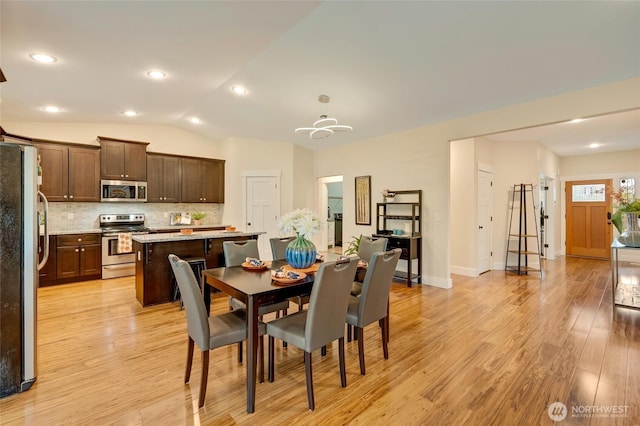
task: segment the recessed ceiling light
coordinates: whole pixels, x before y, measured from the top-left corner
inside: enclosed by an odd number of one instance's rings
[[[139,114],[135,111],[131,110],[128,110],[123,113],[125,116],[132,117],[136,116]]]
[[[189,120],[191,123],[196,124],[200,124],[201,122],[201,120],[197,117],[190,117]]]
[[[236,94],[239,95],[246,95],[248,91],[247,90],[247,89],[242,86],[232,86],[231,90]]]
[[[35,54],[30,54],[29,56],[32,60],[43,63],[50,63],[57,62],[56,58],[52,56],[44,54],[37,54],[33,53]]]
[[[57,113],[61,111],[61,110],[59,107],[51,105],[43,107],[43,110],[49,113]]]
[[[161,71],[156,70],[152,70],[152,71],[147,72],[147,76],[148,76],[153,79],[163,79],[166,77],[166,73]]]
[[[595,142],[589,145],[590,148],[593,149],[597,148],[601,146],[599,143],[595,143]]]

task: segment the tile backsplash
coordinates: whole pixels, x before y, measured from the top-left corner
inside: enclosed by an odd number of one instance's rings
[[[145,213],[145,225],[149,227],[161,227],[170,225],[169,213],[174,212],[189,212],[201,211],[207,214],[203,221],[203,225],[216,225],[221,224],[225,204],[162,203],[110,203],[54,202],[49,202],[49,224],[50,232],[83,231],[99,228],[99,214],[126,214]]]

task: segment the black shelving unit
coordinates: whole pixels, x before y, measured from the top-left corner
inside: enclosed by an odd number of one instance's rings
[[[396,271],[395,278],[405,281],[410,288],[415,280],[419,284],[422,278],[422,255],[421,251],[422,243],[422,190],[413,190],[389,191],[395,193],[397,201],[389,201],[376,204],[377,225],[376,237],[384,237],[388,239],[388,249],[400,248],[402,252],[400,259],[407,260],[407,272],[401,271]],[[393,234],[389,221],[411,221],[411,231],[407,234],[397,235]],[[414,273],[413,262],[417,263],[417,273]]]
[[[530,272],[539,272],[542,278],[540,248],[537,223],[538,218],[534,202],[534,188],[533,184],[517,184],[513,186],[512,195],[512,199],[509,207],[510,213],[509,229],[507,239],[507,247],[505,263],[505,270],[515,272],[519,275],[526,274]],[[530,257],[537,257],[539,268],[530,265]],[[529,230],[531,223],[533,224],[534,230]],[[511,263],[509,262],[510,254],[512,259]]]

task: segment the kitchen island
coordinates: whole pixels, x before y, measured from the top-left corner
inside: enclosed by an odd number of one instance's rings
[[[134,253],[136,254],[135,278],[136,286],[136,298],[142,306],[146,306],[173,301],[173,286],[172,273],[168,258],[168,254],[174,254],[182,258],[205,258],[206,268],[212,268],[224,266],[223,241],[238,241],[256,239],[265,232],[252,232],[248,233],[240,232],[212,231],[196,231],[191,234],[171,233],[132,235]]]

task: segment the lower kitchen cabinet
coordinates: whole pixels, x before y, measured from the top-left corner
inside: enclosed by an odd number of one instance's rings
[[[64,280],[64,282],[79,281],[91,279],[97,279],[101,277],[101,234],[72,234],[70,235],[61,235],[57,236],[56,254],[56,274],[57,280]]]
[[[57,279],[56,268],[56,236],[49,236],[49,256],[47,261],[42,269],[38,271],[39,279],[39,286],[44,286],[51,285]],[[39,262],[42,261],[44,254],[44,236],[40,236],[39,249]]]

